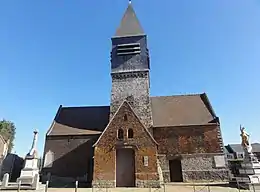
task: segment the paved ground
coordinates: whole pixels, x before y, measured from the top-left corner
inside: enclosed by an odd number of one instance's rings
[[[20,192],[249,192],[260,192],[260,185],[256,186],[254,191],[253,189],[249,190],[240,190],[236,188],[232,188],[227,186],[227,183],[215,183],[210,185],[212,186],[206,186],[205,183],[195,183],[197,184],[189,183],[169,183],[159,189],[153,188],[155,189],[147,188],[110,188],[106,189],[90,188],[80,188],[75,191],[75,188],[50,188],[46,191],[45,186],[46,185],[40,184],[39,190],[20,190]],[[0,192],[13,192],[18,190],[6,190],[0,189]],[[13,184],[12,184],[12,186],[17,186]]]
[[[79,192],[239,192],[239,190],[235,188],[225,187],[209,186],[211,187],[205,186],[194,186],[196,187],[190,186],[178,186],[168,185],[164,187],[166,188],[157,189],[141,188],[120,188],[98,189],[84,188],[80,188],[76,191]],[[48,192],[75,192],[75,189],[71,188],[50,188],[49,187]],[[44,192],[44,187],[41,188],[41,189],[36,192]],[[1,192],[11,192],[11,190],[6,190],[1,190]],[[21,190],[21,191],[32,192],[33,191],[32,190]],[[250,190],[240,190],[240,192],[247,192]],[[260,190],[256,190],[255,192],[260,192]],[[18,191],[16,190],[12,190],[13,191]]]
[[[238,189],[231,188],[217,187],[211,187],[209,191],[208,188],[209,187],[202,187],[197,186],[194,191],[194,188],[190,186],[166,186],[166,188],[164,190],[163,188],[159,189],[139,188],[125,188],[105,189],[99,190],[101,189],[79,189],[78,192],[239,192]],[[75,190],[71,189],[65,189],[67,190],[61,189],[51,189],[47,191],[54,192],[72,192]]]

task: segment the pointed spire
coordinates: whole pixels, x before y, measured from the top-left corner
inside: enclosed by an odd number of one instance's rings
[[[115,36],[120,37],[127,36],[144,35],[144,32],[141,26],[133,8],[131,0],[129,0],[129,3],[124,15],[121,21],[120,25],[117,30]]]

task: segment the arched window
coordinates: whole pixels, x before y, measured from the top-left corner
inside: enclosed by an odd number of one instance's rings
[[[118,139],[122,140],[124,136],[124,132],[123,129],[118,129],[118,131],[117,135]]]
[[[129,128],[131,129],[128,129],[128,138],[133,138],[133,129]]]
[[[127,121],[127,115],[125,113],[124,117],[124,121]]]

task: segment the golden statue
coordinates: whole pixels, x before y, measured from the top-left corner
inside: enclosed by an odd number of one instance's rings
[[[242,144],[241,142],[242,146],[246,147],[249,146],[249,134],[247,133],[246,132],[244,127],[243,126],[242,128],[240,124],[240,129],[241,133],[240,135],[242,140]]]
[[[246,133],[245,128],[240,125],[240,129],[241,133],[240,135],[242,140],[242,143],[241,144],[244,149],[245,150],[249,153],[251,154],[252,152],[252,147],[249,141],[249,135],[250,134]]]

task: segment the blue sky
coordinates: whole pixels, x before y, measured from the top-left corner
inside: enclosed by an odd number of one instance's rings
[[[0,83],[1,87],[0,100],[0,117],[14,122],[17,128],[17,132],[14,151],[23,156],[28,152],[31,143],[33,131],[36,127],[40,131],[38,147],[42,154],[44,144],[45,134],[51,123],[60,104],[67,106],[96,105],[108,105],[110,100],[110,89],[111,85],[109,60],[111,44],[110,37],[114,34],[128,3],[127,0],[97,0],[93,1],[79,0],[75,1],[65,0],[48,0],[40,1],[29,0],[25,1],[0,1]],[[239,125],[243,124],[251,135],[252,142],[260,141],[259,131],[260,103],[260,7],[260,1],[226,0],[175,1],[171,0],[134,0],[133,5],[144,29],[147,34],[151,58],[151,94],[155,96],[206,92],[215,110],[221,121],[222,132],[225,143],[235,143],[240,142],[239,131]]]

